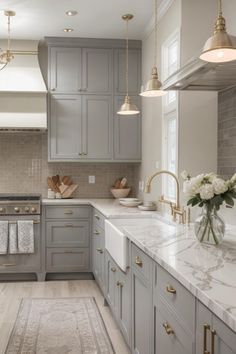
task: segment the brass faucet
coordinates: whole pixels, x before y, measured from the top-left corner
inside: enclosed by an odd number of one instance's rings
[[[184,224],[188,221],[189,221],[189,214],[188,216],[188,220],[185,220],[187,219],[186,215],[186,211],[184,207],[181,208],[180,203],[180,184],[178,179],[176,175],[173,173],[167,170],[162,170],[155,173],[148,178],[145,187],[145,192],[150,194],[151,190],[151,184],[153,179],[157,176],[164,174],[171,175],[169,176],[173,177],[176,183],[176,204],[171,201],[165,199],[163,195],[160,197],[159,201],[163,203],[169,204],[171,208],[171,215],[173,216],[173,220],[176,221],[177,220],[177,216],[179,216],[179,222],[183,224]]]

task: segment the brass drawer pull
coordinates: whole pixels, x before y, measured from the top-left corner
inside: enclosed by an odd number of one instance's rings
[[[203,328],[204,327],[203,345],[203,354],[210,354],[210,353],[207,349],[207,331],[210,330],[210,325],[208,324],[204,324]]]
[[[0,266],[8,267],[12,267],[17,265],[14,263],[4,263]]]
[[[97,248],[97,252],[100,252],[98,253],[103,254],[103,249],[99,248]]]
[[[95,230],[94,233],[95,235],[99,235],[101,233],[99,231]]]
[[[66,215],[72,215],[73,213],[73,211],[72,210],[68,210],[63,213]]]
[[[71,224],[65,224],[65,227],[73,227],[75,225]]]
[[[167,292],[172,294],[176,294],[176,290],[170,285],[169,284],[166,288],[166,290]]]
[[[97,220],[101,220],[100,219],[99,215],[95,214],[94,216]]]
[[[74,252],[72,251],[64,251],[65,254],[72,254]]]
[[[135,264],[142,268],[143,267],[143,263],[140,257],[138,255],[135,259]]]
[[[116,268],[114,267],[112,267],[111,270],[114,274],[116,272]]]
[[[163,326],[165,330],[168,335],[173,334],[175,334],[174,330],[172,329],[170,325],[166,322],[162,324],[164,325]]]
[[[216,332],[215,330],[211,330],[211,354],[215,354],[215,340]]]

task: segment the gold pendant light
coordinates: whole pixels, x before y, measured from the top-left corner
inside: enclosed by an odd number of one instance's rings
[[[218,0],[218,16],[215,25],[214,35],[207,40],[204,47],[201,56],[200,54],[200,59],[209,62],[227,62],[231,61],[236,60],[236,37],[228,34],[226,30],[226,23],[225,19],[222,14],[222,1]]]
[[[126,20],[126,75],[126,96],[123,104],[120,108],[120,109],[117,113],[117,114],[122,115],[136,115],[140,113],[140,112],[134,103],[132,103],[132,101],[129,95],[128,73],[129,63],[129,55],[128,57],[129,52],[129,48],[128,43],[129,45],[128,32],[128,24],[131,19],[133,19],[133,15],[129,14],[125,15],[123,15],[122,18],[125,22]]]
[[[162,85],[162,84],[159,80],[158,76],[157,63],[157,20],[158,22],[157,15],[157,0],[154,0],[155,6],[155,19],[154,38],[155,43],[154,48],[154,65],[152,69],[151,75],[151,79],[148,81],[144,91],[140,93],[141,96],[146,97],[158,97],[162,96],[167,93],[161,89]]]
[[[0,63],[2,66],[0,69],[1,71],[13,58],[14,60],[14,56],[10,49],[10,41],[11,43],[10,36],[10,18],[16,15],[14,11],[4,11],[4,15],[8,17],[8,31],[7,46],[7,50],[5,51],[1,51],[0,54]]]

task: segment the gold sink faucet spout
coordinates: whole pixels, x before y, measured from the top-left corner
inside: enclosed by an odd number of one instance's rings
[[[174,221],[176,221],[178,215],[179,217],[179,222],[183,224],[187,223],[186,222],[186,210],[180,206],[180,184],[178,179],[176,175],[173,173],[167,170],[162,170],[155,173],[148,178],[145,187],[145,192],[150,194],[151,190],[151,184],[154,178],[162,174],[166,174],[174,178],[174,179],[176,183],[176,204],[171,201],[165,199],[163,195],[161,197],[159,201],[163,203],[169,204],[171,208],[171,213],[173,217]]]

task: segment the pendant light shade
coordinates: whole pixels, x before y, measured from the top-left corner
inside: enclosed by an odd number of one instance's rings
[[[209,62],[226,62],[236,60],[236,38],[233,36],[228,34],[226,30],[226,23],[225,19],[222,15],[222,1],[218,0],[218,17],[216,21],[215,26],[214,35],[207,40],[205,44],[202,52],[199,59]]]
[[[129,95],[129,88],[128,77],[129,59],[129,55],[128,57],[129,52],[128,41],[129,41],[128,36],[128,25],[129,21],[133,18],[133,15],[129,14],[125,15],[123,15],[122,18],[125,22],[126,20],[126,71],[125,75],[126,79],[126,96],[124,102],[117,113],[117,114],[122,115],[136,115],[140,113],[140,112],[136,106],[132,101]]]
[[[159,80],[158,75],[157,64],[157,0],[154,0],[155,4],[155,26],[154,31],[155,35],[154,42],[154,65],[152,69],[151,76],[150,80],[147,83],[144,91],[140,93],[141,96],[146,97],[158,97],[163,96],[166,92],[162,90],[162,84]]]

